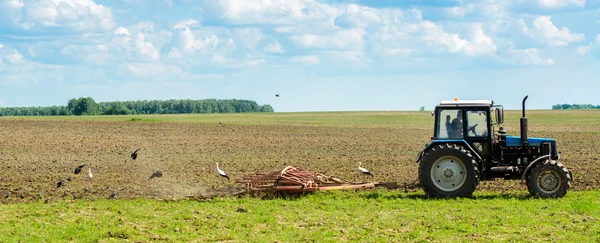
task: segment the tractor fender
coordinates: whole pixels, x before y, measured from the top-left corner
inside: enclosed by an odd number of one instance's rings
[[[525,177],[526,179],[527,174],[533,166],[534,166],[542,161],[548,160],[550,157],[550,155],[546,155],[539,157],[530,163],[526,168],[522,174],[521,182],[524,183]]]
[[[452,144],[458,144],[463,146],[467,149],[476,157],[479,162],[483,161],[480,155],[464,140],[436,140],[429,143],[422,151],[421,150],[417,156],[417,160],[414,162],[416,163],[421,161],[423,157],[424,153],[434,146],[441,144],[449,143]]]

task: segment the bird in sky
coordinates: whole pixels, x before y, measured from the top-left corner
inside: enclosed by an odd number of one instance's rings
[[[280,94],[275,94],[276,97],[280,97]]]
[[[81,172],[82,168],[86,166],[86,164],[82,164],[82,165],[77,166],[74,171],[74,174],[79,174]]]
[[[134,160],[136,160],[136,159],[138,155],[137,152],[142,148],[139,148],[137,149],[132,153],[130,157]]]
[[[362,167],[361,166],[361,162],[359,162],[358,167],[359,171],[364,174],[367,175],[373,176],[373,174],[368,170]]]
[[[229,180],[230,180],[229,176],[222,170],[219,168],[219,164],[217,163],[216,162],[217,169],[217,173],[221,176],[227,178]]]

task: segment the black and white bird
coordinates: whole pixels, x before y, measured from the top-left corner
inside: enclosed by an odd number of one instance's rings
[[[148,179],[158,178],[163,176],[161,175],[163,175],[161,171],[154,171],[150,178]]]
[[[86,166],[86,164],[82,164],[82,165],[77,166],[74,171],[74,174],[79,174],[81,172],[82,168]]]
[[[57,188],[58,188],[65,185],[65,182],[61,180],[61,182],[60,180],[57,184]]]
[[[134,160],[136,160],[137,156],[138,156],[137,153],[141,148],[136,149],[133,153],[132,153],[130,157]]]
[[[109,196],[108,198],[110,199],[114,199],[116,196],[118,192],[117,191],[113,191]]]
[[[364,174],[367,175],[373,176],[373,174],[368,170],[362,167],[361,166],[361,162],[359,162],[358,167],[359,171]]]
[[[216,162],[217,172],[218,174],[223,177],[228,178],[226,179],[230,180],[229,176],[222,170],[219,168],[219,164],[217,163]]]

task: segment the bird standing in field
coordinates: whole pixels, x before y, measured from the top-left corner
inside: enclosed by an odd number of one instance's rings
[[[88,167],[88,177],[89,179],[93,178],[93,175],[91,171],[91,167]]]
[[[109,196],[108,198],[110,199],[114,199],[116,197],[117,193],[117,191],[113,191]]]
[[[373,176],[373,174],[368,170],[362,167],[361,166],[361,162],[359,162],[358,167],[359,171],[364,174],[367,175]]]
[[[138,155],[137,152],[142,148],[139,148],[133,152],[130,157],[134,160],[136,160],[136,159]]]
[[[158,178],[163,176],[161,175],[163,175],[161,171],[154,171],[150,178],[148,179]]]
[[[79,174],[81,172],[82,168],[86,166],[86,164],[82,164],[75,168],[74,173],[75,174]]]
[[[61,182],[60,180],[57,184],[57,188],[58,188],[65,185],[65,182],[61,180]]]
[[[217,169],[217,173],[221,176],[227,178],[229,180],[230,180],[229,176],[222,170],[219,168],[219,164],[217,163],[216,162]]]

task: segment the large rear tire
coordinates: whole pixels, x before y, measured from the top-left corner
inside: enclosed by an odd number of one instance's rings
[[[532,196],[544,198],[560,198],[565,196],[570,187],[571,175],[565,167],[559,162],[552,160],[546,160],[548,161],[541,162],[536,165],[527,176],[527,184],[528,190]]]
[[[419,179],[421,186],[426,194],[433,197],[470,197],[479,183],[479,173],[476,160],[473,157],[470,152],[460,145],[454,144],[442,144],[432,148],[422,156],[423,158],[419,166]]]

